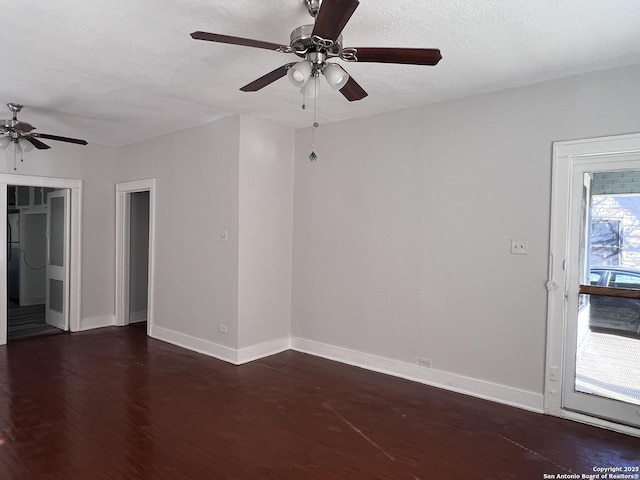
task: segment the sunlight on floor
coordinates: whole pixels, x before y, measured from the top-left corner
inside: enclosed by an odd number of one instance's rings
[[[576,361],[576,390],[581,392],[594,394],[634,404],[640,405],[640,339],[605,333],[588,332],[579,348]]]

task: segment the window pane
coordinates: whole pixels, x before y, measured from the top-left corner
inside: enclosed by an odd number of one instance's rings
[[[50,292],[49,299],[49,307],[50,309],[63,314],[64,300],[64,295],[63,282],[58,280],[49,279]]]
[[[64,207],[64,198],[60,197],[55,197],[51,199],[50,226],[50,264],[56,266],[64,266]]]

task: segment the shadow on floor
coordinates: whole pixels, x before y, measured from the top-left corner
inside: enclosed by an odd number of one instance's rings
[[[19,306],[14,302],[10,302],[8,307],[7,324],[7,339],[12,340],[36,336],[63,333],[63,331],[46,323],[45,320],[45,304],[25,306]]]

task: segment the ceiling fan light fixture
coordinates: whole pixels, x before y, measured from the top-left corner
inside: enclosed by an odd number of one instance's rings
[[[349,75],[343,68],[338,65],[334,63],[327,63],[324,68],[322,72],[330,86],[335,90],[339,90],[345,86],[349,79]]]
[[[0,148],[5,149],[7,149],[9,146],[11,142],[11,138],[8,135],[0,137]]]
[[[318,97],[319,91],[319,77],[314,74],[301,89],[301,91],[305,99],[314,99]]]
[[[27,140],[23,139],[20,139],[19,142],[23,152],[29,152],[34,149],[34,147],[32,143]]]
[[[295,87],[300,88],[304,87],[312,76],[312,72],[313,68],[311,62],[307,60],[302,60],[304,61],[299,62],[294,65],[288,70],[287,75],[289,80]]]
[[[6,148],[6,168],[3,170],[8,173],[17,171],[17,166],[19,162],[23,161],[23,149],[19,142],[20,141],[14,141],[10,139],[9,145]],[[4,145],[4,142],[1,143]]]

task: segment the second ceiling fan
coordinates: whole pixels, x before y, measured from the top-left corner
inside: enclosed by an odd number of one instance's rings
[[[263,41],[199,31],[194,32],[190,35],[194,39],[266,49],[282,53],[294,53],[305,60],[299,62],[287,63],[241,88],[245,92],[257,91],[287,75],[293,84],[302,89],[305,96],[317,96],[317,80],[321,72],[333,88],[339,90],[348,101],[362,100],[368,93],[339,65],[328,60],[338,58],[346,62],[363,62],[425,65],[434,66],[442,59],[439,49],[411,48],[343,48],[341,33],[359,4],[359,0],[303,0],[311,16],[315,18],[315,24],[299,26],[291,33],[289,46]]]

